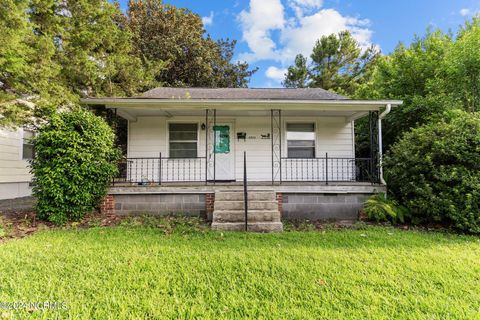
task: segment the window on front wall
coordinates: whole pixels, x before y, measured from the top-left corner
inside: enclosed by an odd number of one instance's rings
[[[196,158],[197,156],[198,124],[194,123],[169,123],[169,156],[172,158]]]
[[[287,123],[287,140],[288,158],[315,158],[315,123]]]
[[[22,159],[25,160],[29,160],[34,158],[34,148],[33,144],[32,139],[34,136],[34,132],[29,130],[24,130],[23,133],[23,138],[22,155]]]

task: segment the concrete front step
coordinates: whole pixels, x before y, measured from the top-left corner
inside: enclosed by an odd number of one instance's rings
[[[249,210],[278,210],[278,203],[275,201],[270,201],[248,200],[248,206]],[[214,210],[243,210],[245,206],[244,205],[244,201],[231,201],[215,200]]]
[[[243,191],[218,191],[215,195],[215,201],[243,201],[244,197]],[[276,193],[273,191],[248,191],[248,200],[251,201],[257,200],[260,201],[276,201]]]
[[[283,231],[283,225],[281,221],[281,215],[278,209],[278,203],[276,197],[276,193],[272,190],[256,190],[248,192],[248,230],[256,232],[266,232]],[[243,231],[245,227],[244,196],[243,191],[235,191],[228,190],[224,191],[217,191],[215,194],[215,199],[213,215],[212,229],[226,231]]]
[[[248,222],[281,222],[281,213],[277,210],[248,210],[247,216]],[[216,210],[213,214],[213,222],[245,222],[245,214],[244,210]]]
[[[283,224],[280,222],[253,222],[248,224],[248,231],[261,232],[279,232],[283,231]],[[213,222],[211,226],[213,230],[222,231],[245,231],[245,224],[241,222]]]

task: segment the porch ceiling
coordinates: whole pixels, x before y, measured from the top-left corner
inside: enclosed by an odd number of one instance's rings
[[[123,108],[107,107],[110,108],[114,108],[117,110],[117,114],[129,120],[134,121],[139,117],[160,116],[170,117],[183,116],[198,116],[205,117],[205,110],[179,109],[173,110],[141,108],[137,108],[133,109],[129,108]],[[293,117],[309,117],[313,116],[328,117],[341,117],[352,118],[350,117],[358,118],[368,114],[368,111],[338,111],[316,110],[282,110],[282,116]],[[229,117],[246,116],[255,117],[270,116],[270,110],[217,110],[217,117]]]

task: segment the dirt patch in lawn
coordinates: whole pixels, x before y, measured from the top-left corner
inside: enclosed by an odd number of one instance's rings
[[[7,213],[0,212],[0,243],[11,239],[22,238],[38,231],[59,228],[87,228],[97,226],[102,226],[106,227],[116,225],[121,221],[121,218],[115,215],[103,215],[97,212],[86,216],[81,222],[72,222],[60,227],[50,222],[37,219],[36,215],[34,211],[10,211]]]

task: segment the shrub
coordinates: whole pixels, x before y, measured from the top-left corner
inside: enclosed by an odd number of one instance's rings
[[[385,194],[381,193],[369,197],[365,203],[364,207],[364,211],[367,216],[369,220],[373,220],[377,222],[383,222],[388,221],[394,223],[400,222],[401,223],[405,222],[405,218],[407,214],[407,210],[405,207],[399,206],[397,202],[386,198]]]
[[[108,186],[117,169],[115,162],[118,158],[119,152],[114,146],[114,134],[106,122],[102,119],[85,110],[76,110],[76,111],[55,115],[48,124],[39,129],[38,134],[34,139],[35,158],[32,162],[32,172],[34,176],[34,185],[33,192],[37,199],[36,210],[39,218],[48,220],[57,224],[63,224],[69,220],[79,220],[94,209],[106,195]]]
[[[390,190],[399,202],[406,206],[417,222],[441,222],[453,224],[456,228],[469,232],[480,233],[480,115],[456,110],[445,115],[444,119],[429,123],[408,133],[392,147],[384,162],[386,177]]]

